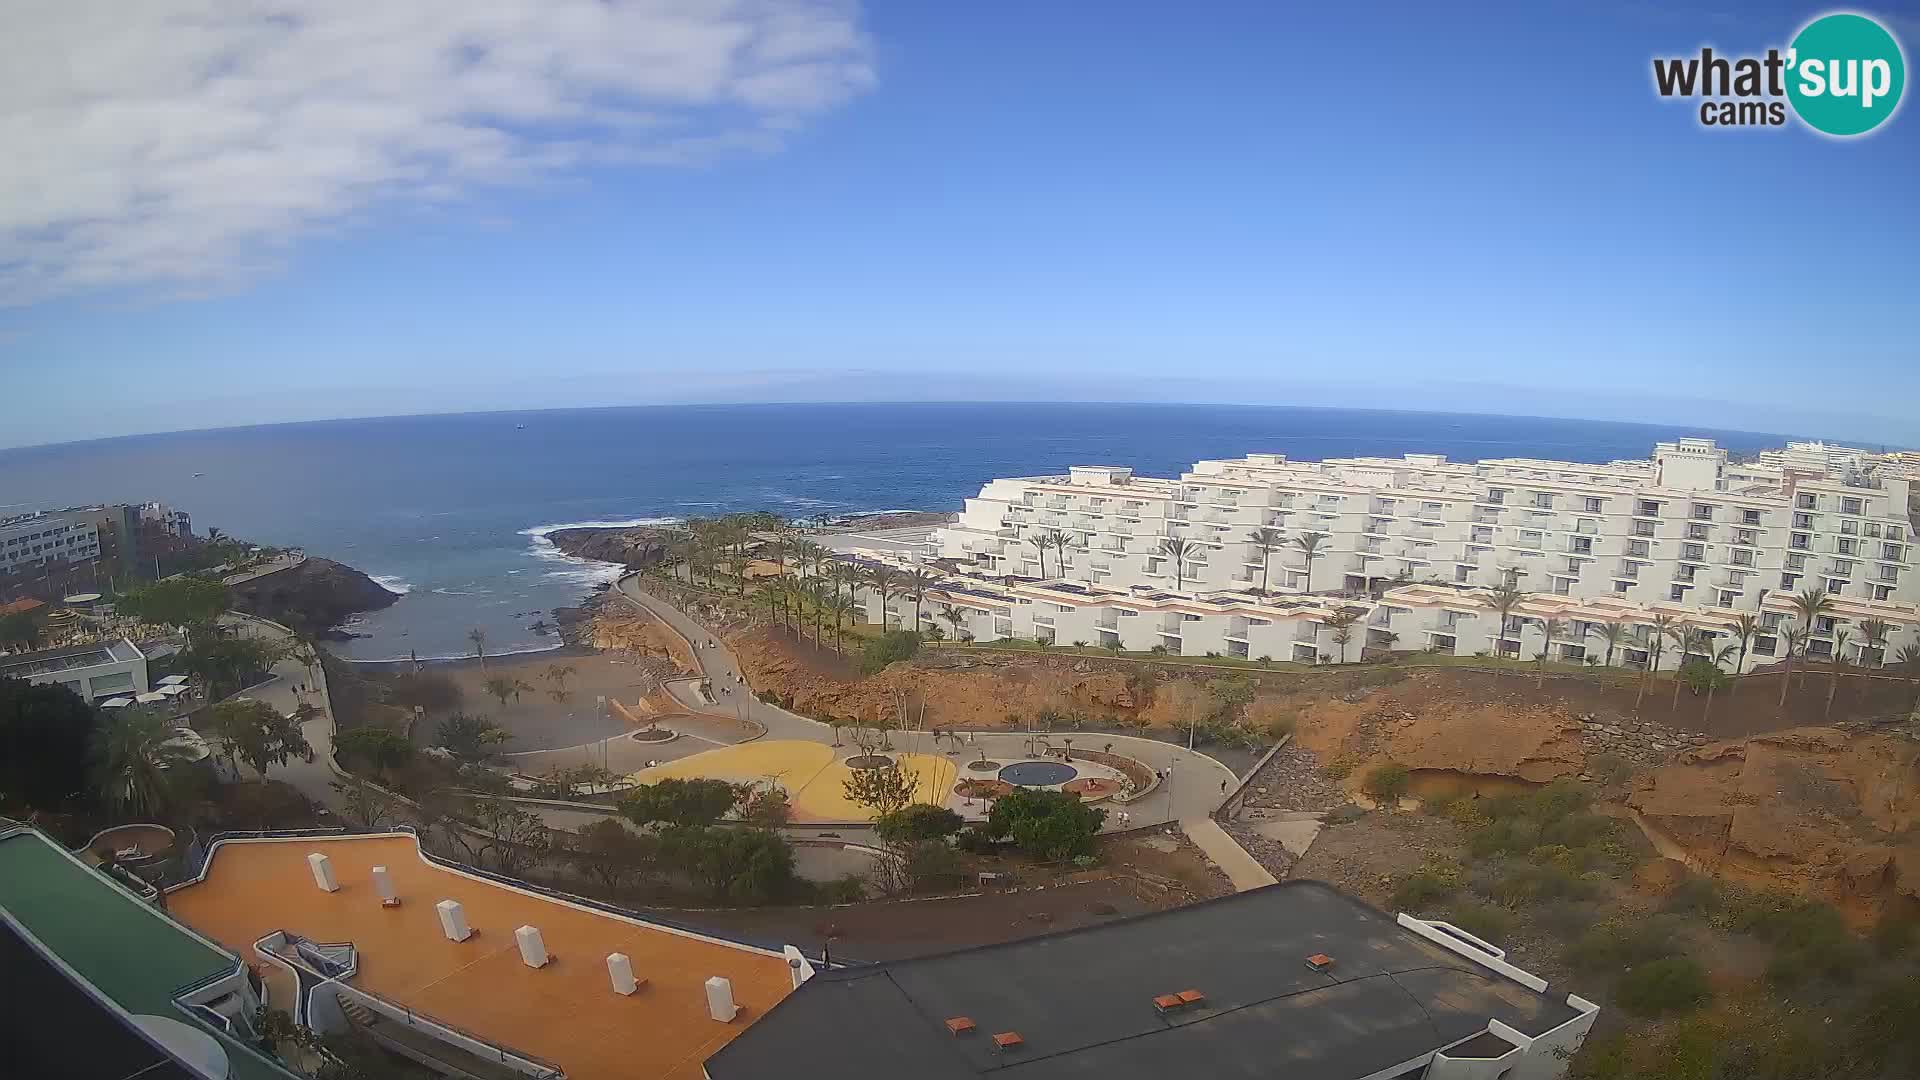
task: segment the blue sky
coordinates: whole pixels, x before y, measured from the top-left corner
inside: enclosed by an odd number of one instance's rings
[[[350,12],[290,45],[233,27],[272,78],[224,89],[179,74],[224,44],[192,36],[130,75],[116,61],[83,78],[49,67],[24,108],[0,78],[0,125],[28,123],[49,145],[0,228],[0,446],[189,427],[406,412],[685,401],[929,398],[1256,401],[1643,419],[1920,444],[1918,126],[1911,105],[1874,136],[1842,143],[1799,129],[1704,131],[1689,104],[1654,96],[1651,57],[1781,46],[1821,6],[1573,3],[1304,5],[980,4],[801,5],[749,3],[725,27],[583,25],[499,66],[451,101],[432,63],[354,61],[353,34],[428,57],[506,52],[516,27],[379,26]],[[164,90],[176,107],[102,133],[88,77],[141,102]],[[95,185],[102,174],[146,170],[157,145],[175,156],[158,190]],[[11,48],[116,47],[96,19]],[[743,61],[708,40],[746,26],[755,56]],[[1889,18],[1912,55],[1920,20]],[[257,153],[263,129],[303,133]],[[594,72],[558,87],[551,71]]]

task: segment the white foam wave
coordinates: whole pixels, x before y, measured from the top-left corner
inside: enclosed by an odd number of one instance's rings
[[[370,575],[370,578],[384,589],[397,595],[406,595],[415,587],[396,575]]]
[[[370,664],[401,663],[417,660],[421,662],[463,660],[475,658],[472,652],[460,654],[412,657],[407,655],[381,658],[351,658],[350,662]],[[566,647],[564,643],[530,646],[497,650],[489,649],[486,655],[491,659],[499,657],[532,654],[552,651]]]
[[[639,527],[683,524],[685,519],[681,517],[649,517],[621,520],[602,520],[547,524],[521,530],[519,534],[543,539],[552,532],[569,529],[596,528],[634,528]]]
[[[442,587],[434,587],[428,591],[435,594],[447,596],[471,596],[490,595],[493,590],[482,588],[477,588],[469,590],[459,590]]]
[[[683,524],[685,519],[677,517],[650,517],[611,521],[607,520],[549,524],[521,530],[520,534],[531,538],[529,556],[564,565],[565,569],[555,569],[542,574],[543,578],[577,585],[588,589],[616,581],[626,573],[624,564],[578,557],[560,551],[548,536],[552,533],[564,529],[587,528],[631,528]]]

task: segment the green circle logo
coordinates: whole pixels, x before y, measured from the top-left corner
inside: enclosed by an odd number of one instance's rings
[[[1819,17],[1800,31],[1791,44],[1788,56],[1788,97],[1797,115],[1812,128],[1832,136],[1848,137],[1868,133],[1889,118],[1897,109],[1904,87],[1904,60],[1899,44],[1889,32],[1873,19],[1850,12]]]

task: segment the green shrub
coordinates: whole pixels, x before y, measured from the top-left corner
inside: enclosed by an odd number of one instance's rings
[[[1581,899],[1591,894],[1591,886],[1575,874],[1547,865],[1515,864],[1491,885],[1488,896],[1507,907],[1518,907],[1549,900]]]
[[[1410,782],[1410,774],[1405,766],[1396,763],[1378,766],[1371,770],[1363,783],[1363,791],[1384,804],[1393,804],[1406,793]]]
[[[1455,904],[1448,910],[1446,921],[1463,930],[1481,939],[1495,944],[1510,933],[1512,926],[1512,917],[1505,911],[1495,906],[1463,901]]]
[[[915,655],[921,642],[921,636],[914,631],[900,630],[889,630],[867,644],[863,649],[861,667],[863,674],[874,674],[892,663],[909,659]]]
[[[1086,806],[1076,796],[1054,790],[1019,790],[997,799],[989,812],[985,830],[988,837],[997,840],[1010,837],[1021,851],[1038,858],[1056,860],[1092,853],[1094,840],[1106,815],[1104,810]]]
[[[1679,952],[1675,925],[1671,919],[1655,918],[1613,918],[1594,926],[1581,936],[1567,951],[1567,961],[1579,970],[1598,973],[1624,970],[1675,955]]]
[[[1697,962],[1685,956],[1671,956],[1638,965],[1621,979],[1615,990],[1615,1000],[1629,1012],[1646,1018],[1692,1011],[1710,999],[1711,993],[1704,971]]]
[[[1323,824],[1331,826],[1350,824],[1360,820],[1365,817],[1366,811],[1354,804],[1347,803],[1325,814],[1322,819]]]
[[[1396,888],[1392,899],[1396,907],[1405,911],[1424,911],[1436,901],[1452,896],[1460,889],[1462,883],[1459,868],[1430,864],[1421,870],[1406,876]]]
[[[1689,914],[1710,914],[1719,908],[1721,900],[1719,887],[1711,878],[1690,877],[1675,887],[1665,900],[1664,909],[1670,912]]]
[[[1603,753],[1594,756],[1588,763],[1588,772],[1601,784],[1611,786],[1625,783],[1633,774],[1633,765],[1624,756],[1614,753]]]

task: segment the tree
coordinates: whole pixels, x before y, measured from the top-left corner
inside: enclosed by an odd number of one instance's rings
[[[1611,668],[1617,648],[1631,638],[1631,631],[1627,623],[1615,620],[1601,624],[1599,635],[1607,646],[1605,656],[1604,665]]]
[[[177,655],[177,664],[186,671],[206,683],[210,698],[216,699],[256,681],[274,666],[284,654],[283,647],[269,640],[204,632],[197,638],[191,639],[187,648]]]
[[[179,770],[191,760],[193,753],[165,717],[146,709],[131,707],[119,710],[120,715],[96,731],[91,750],[93,780],[96,790],[111,808],[136,816],[158,815],[171,805],[177,793]]]
[[[965,823],[959,814],[947,808],[924,803],[908,805],[877,817],[874,822],[875,833],[882,840],[891,843],[905,843],[934,840],[943,840],[958,833]]]
[[[349,781],[329,781],[329,787],[346,801],[345,811],[347,816],[364,828],[378,830],[388,827],[398,819],[400,804],[395,797],[356,775]]]
[[[780,833],[765,830],[682,826],[666,829],[661,836],[663,854],[667,862],[699,882],[712,899],[739,904],[763,904],[790,894],[796,887],[791,846]]]
[[[898,572],[892,568],[882,565],[876,565],[869,570],[867,576],[868,583],[879,594],[881,602],[881,613],[880,624],[884,629],[888,624],[887,604],[890,597],[898,586],[899,580]]]
[[[1312,592],[1312,564],[1322,543],[1330,538],[1328,534],[1310,531],[1294,538],[1294,545],[1304,554],[1305,576],[1303,592]]]
[[[906,574],[904,585],[913,595],[915,617],[913,628],[917,632],[921,627],[922,607],[925,591],[939,582],[939,575],[923,567],[916,566]]]
[[[1737,655],[1734,672],[1737,676],[1745,672],[1744,666],[1752,641],[1761,628],[1760,620],[1754,613],[1743,612],[1735,620],[1732,629],[1737,645]]]
[[[1023,539],[1025,543],[1035,548],[1038,554],[1040,577],[1046,579],[1045,560],[1046,549],[1051,546],[1051,535],[1046,532],[1036,530]]]
[[[456,712],[438,722],[435,731],[435,745],[445,749],[461,762],[471,764],[483,761],[493,753],[493,748],[510,740],[512,735],[483,717]]]
[[[576,669],[573,665],[559,664],[550,664],[542,671],[542,677],[551,687],[550,694],[557,703],[565,703],[571,695],[566,683],[576,674]]]
[[[1020,789],[995,800],[983,831],[988,838],[997,840],[1010,838],[1020,850],[1036,858],[1059,860],[1093,853],[1095,839],[1106,815],[1104,810],[1086,806],[1075,796],[1061,791]]]
[[[1495,632],[1495,651],[1497,656],[1504,656],[1506,651],[1506,632],[1513,613],[1525,599],[1527,594],[1511,583],[1504,583],[1490,590],[1487,599],[1488,604],[1497,614],[1498,620]]]
[[[1798,651],[1804,650],[1810,633],[1796,623],[1787,623],[1781,629],[1780,633],[1785,649],[1785,665],[1782,675],[1781,688],[1777,707],[1784,710],[1788,691],[1791,684],[1794,657]]]
[[[1689,623],[1679,619],[1671,619],[1664,633],[1682,648],[1678,668],[1683,670],[1688,661],[1695,638],[1695,630]],[[1676,672],[1673,695],[1669,712],[1677,710],[1678,696],[1682,681]]]
[[[234,757],[247,763],[264,779],[268,765],[284,765],[291,756],[306,756],[312,752],[299,723],[264,702],[243,698],[218,703],[210,711],[210,724],[212,732]]]
[[[1361,789],[1381,805],[1391,809],[1397,808],[1400,798],[1405,795],[1410,783],[1410,772],[1404,765],[1393,763],[1375,767],[1367,776]]]
[[[1860,622],[1859,629],[1863,639],[1861,646],[1860,662],[1863,667],[1878,667],[1883,663],[1888,636],[1892,627],[1889,622],[1876,618],[1868,618]]]
[[[1262,551],[1261,576],[1260,586],[1257,591],[1259,595],[1265,595],[1268,587],[1270,566],[1273,552],[1285,544],[1285,538],[1282,530],[1269,527],[1263,527],[1252,530],[1247,541]]]
[[[1647,667],[1643,672],[1640,687],[1636,697],[1635,711],[1638,712],[1648,684],[1654,673],[1658,671],[1665,648],[1665,644],[1674,624],[1673,616],[1659,612],[1647,624],[1651,632],[1649,644],[1649,659]]]
[[[41,629],[38,621],[30,611],[20,611],[0,617],[0,643],[25,649],[34,649],[40,640]]]
[[[739,805],[749,792],[747,787],[720,780],[701,778],[688,779],[667,778],[648,785],[639,786],[619,799],[617,806],[621,814],[637,824],[657,824],[669,826],[704,826],[716,823]]]
[[[101,713],[91,709],[81,697],[62,684],[33,684],[25,680],[0,677],[0,795],[20,798],[31,808],[54,810],[88,795],[89,750],[104,723]]]
[[[228,596],[225,586],[217,580],[191,576],[181,576],[155,582],[130,591],[118,600],[117,610],[153,624],[185,627],[192,641],[207,635],[220,615],[227,610]]]
[[[1540,654],[1537,658],[1537,677],[1536,688],[1543,687],[1545,662],[1550,658],[1553,640],[1565,631],[1566,621],[1556,616],[1539,620],[1543,633],[1543,641]]]
[[[920,643],[920,636],[916,632],[895,629],[886,631],[879,637],[867,643],[863,650],[861,669],[864,674],[873,674],[895,662],[910,659],[916,654]]]
[[[484,834],[478,845],[478,853],[483,857],[491,855],[496,868],[509,876],[522,877],[528,869],[546,857],[553,845],[553,835],[538,816],[512,803],[496,799],[476,799],[470,801],[469,813],[477,829]]]
[[[657,837],[637,833],[612,818],[605,818],[578,829],[572,851],[576,867],[602,884],[609,892],[617,896],[626,884],[636,876],[643,876],[658,862],[660,843]]]
[[[1807,588],[1789,598],[1801,625],[1810,639],[1803,648],[1810,647],[1811,637],[1821,632],[1820,620],[1830,614],[1833,608],[1832,595],[1816,588]],[[1804,690],[1806,670],[1809,665],[1803,654],[1800,685]]]
[[[1065,554],[1068,549],[1079,550],[1085,546],[1083,542],[1077,541],[1075,536],[1064,531],[1055,529],[1050,532],[1049,537],[1056,551],[1056,569],[1063,578],[1066,573]]]
[[[351,769],[357,766],[370,767],[382,778],[409,763],[415,754],[414,745],[402,734],[383,727],[369,725],[335,733],[332,739],[335,756]]]
[[[1340,663],[1347,663],[1347,648],[1353,636],[1353,628],[1361,618],[1361,613],[1354,609],[1342,609],[1323,618],[1323,624],[1332,631],[1331,635],[1338,649]]]
[[[851,624],[855,615],[859,613],[853,599],[838,593],[836,589],[831,601],[831,609],[834,619],[836,646],[838,650],[844,652],[844,624]]]
[[[957,642],[964,640],[962,635],[966,633],[966,622],[967,618],[965,609],[950,603],[941,604],[939,618],[948,623],[951,628],[952,639]]]
[[[486,669],[486,659],[485,646],[487,638],[486,632],[477,626],[469,630],[466,636],[473,647],[484,673]]]
[[[843,783],[843,791],[848,800],[871,811],[876,819],[886,817],[903,809],[913,801],[917,790],[918,777],[891,759],[887,764],[869,768],[853,768]]]
[[[516,696],[516,680],[500,676],[496,676],[486,680],[483,685],[484,691],[490,696],[495,697],[499,704],[504,706],[509,698]]]
[[[1896,654],[1896,661],[1906,669],[1910,683],[1915,687],[1915,700],[1913,708],[1920,711],[1920,643],[1911,643],[1901,647]]]
[[[1849,637],[1849,631],[1843,626],[1836,629],[1833,634],[1834,652],[1830,662],[1830,684],[1823,716],[1829,719],[1842,670],[1847,664],[1845,650]]]
[[[1160,540],[1157,546],[1157,553],[1173,562],[1176,572],[1176,590],[1184,589],[1184,573],[1187,560],[1197,549],[1198,545],[1191,541],[1178,537],[1168,537]]]

